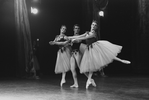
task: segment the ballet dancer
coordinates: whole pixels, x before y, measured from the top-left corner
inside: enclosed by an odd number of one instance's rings
[[[60,35],[56,36],[55,40],[54,41],[50,41],[49,44],[52,45],[58,45],[59,47],[59,49],[57,53],[57,58],[56,62],[55,71],[56,74],[61,73],[62,73],[62,78],[60,84],[61,88],[66,81],[65,76],[66,78],[66,71],[67,73],[70,69],[70,62],[71,52],[71,48],[69,44],[69,39],[68,41],[65,34],[66,30],[66,26],[64,25],[62,25],[60,29]]]
[[[79,41],[86,40],[87,47],[86,48],[83,55],[80,65],[80,73],[84,73],[85,75],[85,72],[88,77],[86,84],[86,89],[88,89],[89,85],[93,83],[92,81],[94,80],[92,78],[93,72],[100,71],[102,69],[114,60],[116,60],[126,64],[130,64],[131,63],[130,61],[121,59],[117,57],[118,53],[120,53],[122,48],[122,46],[111,43],[109,41],[103,40],[98,40],[97,37],[97,33],[96,31],[98,27],[97,22],[98,21],[92,21],[91,27],[90,31],[88,31],[81,35],[77,36],[76,36],[72,39],[73,43],[75,41]]]

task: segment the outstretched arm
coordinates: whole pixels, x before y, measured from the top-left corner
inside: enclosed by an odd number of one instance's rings
[[[87,35],[87,32],[81,35],[73,36],[68,36],[69,39],[75,39],[79,38],[84,37]]]
[[[65,41],[63,42],[55,42],[56,45],[67,45],[65,44],[69,43],[69,41]]]
[[[54,45],[65,45],[69,43],[69,41],[59,42],[54,41],[50,41],[49,44]]]
[[[81,37],[74,40],[77,41],[79,40],[79,41],[88,39],[89,38],[95,37],[95,34],[93,33],[91,34],[89,34],[84,37]]]

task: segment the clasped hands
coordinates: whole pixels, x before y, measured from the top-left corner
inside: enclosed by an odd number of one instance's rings
[[[78,40],[73,38],[68,38],[67,36],[66,40],[71,42],[68,43],[80,42]],[[54,41],[50,41],[49,43],[50,45],[54,45],[55,44]]]
[[[66,40],[71,42],[72,43],[79,41],[78,40],[74,38],[66,37],[65,38]]]
[[[49,43],[50,45],[54,45],[54,41],[50,41]]]

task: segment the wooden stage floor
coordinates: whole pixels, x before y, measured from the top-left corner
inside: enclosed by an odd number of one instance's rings
[[[1,79],[0,82],[0,100],[149,100],[149,77],[132,77],[126,76],[128,77],[104,77],[106,78],[98,77],[94,77],[97,86],[96,88],[91,86],[87,89],[85,89],[86,77],[84,77],[78,78],[79,83],[79,87],[78,89],[74,88],[70,88],[70,86],[73,83],[72,78],[66,78],[67,82],[63,85],[62,89],[59,85],[60,81],[60,77],[41,77],[43,78],[37,80],[33,79],[17,79],[11,78]]]

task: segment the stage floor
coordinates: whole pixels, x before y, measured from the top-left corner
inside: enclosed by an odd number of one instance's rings
[[[78,78],[79,83],[79,87],[78,89],[74,88],[70,88],[70,86],[73,82],[71,78],[66,78],[67,82],[63,85],[62,89],[59,85],[60,81],[60,77],[41,77],[43,78],[37,80],[33,79],[17,79],[11,78],[1,79],[0,82],[0,100],[149,100],[149,77],[130,77],[126,76],[128,77],[104,77],[106,78],[100,77],[94,77],[97,87],[90,86],[88,89],[85,89],[86,77]]]

